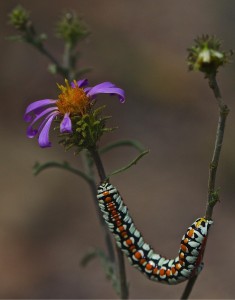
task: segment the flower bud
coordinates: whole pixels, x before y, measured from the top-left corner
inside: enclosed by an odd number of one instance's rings
[[[215,75],[217,72],[219,67],[224,65],[229,62],[229,58],[232,54],[231,51],[227,53],[221,50],[221,42],[213,36],[206,35],[202,35],[202,37],[198,37],[195,41],[195,45],[188,49],[189,54],[187,59],[189,67],[189,70],[194,70],[203,72],[207,78],[209,75]]]
[[[57,36],[62,39],[74,46],[75,46],[78,41],[88,36],[89,32],[85,25],[79,17],[77,17],[75,13],[66,12],[64,15],[58,23],[57,26]]]
[[[17,29],[23,31],[25,30],[30,19],[29,18],[29,12],[25,10],[22,6],[16,6],[9,15],[10,24],[11,24]]]

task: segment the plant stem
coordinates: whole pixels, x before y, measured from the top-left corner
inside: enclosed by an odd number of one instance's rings
[[[64,63],[65,69],[69,70],[68,74],[67,75],[69,81],[75,80],[75,72],[76,58],[73,52],[74,52],[74,49],[71,43],[67,42],[65,43],[64,54]]]
[[[32,45],[36,47],[40,52],[48,58],[49,58],[49,59],[56,67],[57,72],[61,74],[61,75],[63,75],[61,76],[66,78],[68,75],[68,71],[63,67],[59,64],[59,63],[54,57],[44,46],[44,45],[41,44],[39,45],[32,43]]]
[[[188,281],[184,291],[181,297],[181,299],[188,299],[189,296],[193,288],[194,284],[196,281],[197,280],[197,276],[193,276],[193,277],[188,280],[190,281]]]
[[[210,165],[209,171],[208,188],[208,196],[205,215],[206,219],[211,219],[212,217],[213,209],[215,205],[219,199],[218,194],[218,192],[215,187],[216,175],[220,157],[222,147],[225,128],[226,121],[229,111],[228,107],[224,103],[221,96],[220,90],[217,83],[216,78],[217,77],[213,76],[209,78],[209,84],[213,91],[219,106],[219,117],[217,129],[214,149],[212,159]]]
[[[97,190],[96,183],[94,177],[91,156],[95,163],[101,180],[103,182],[106,178],[105,171],[102,162],[98,153],[96,149],[93,151],[85,152],[85,155],[82,156],[83,158],[85,173],[92,179],[89,183],[90,188],[101,226],[102,226],[104,233],[106,246],[108,251],[109,258],[111,263],[114,263],[115,257],[112,243],[110,233],[103,219],[98,207],[97,196]],[[69,81],[73,81],[75,72],[76,59],[73,53],[74,49],[70,43],[66,43],[64,53],[64,61],[65,69],[68,70],[67,75]],[[120,258],[122,255],[122,253],[120,249],[116,250],[117,253],[119,270],[121,270],[119,273],[120,290],[120,294],[122,299],[127,299],[128,292],[126,283],[125,270],[124,260]],[[119,255],[118,252],[119,251],[121,252]]]
[[[117,262],[118,268],[118,275],[120,286],[120,295],[121,299],[128,299],[128,288],[127,284],[125,268],[125,264],[123,256],[123,254],[120,248],[116,245]],[[101,182],[107,180],[104,168],[99,154],[97,150],[98,149],[89,149],[90,153],[95,163]]]
[[[212,158],[209,169],[208,187],[208,191],[207,202],[206,207],[205,218],[209,220],[212,218],[213,210],[214,206],[219,200],[218,190],[215,188],[216,176],[222,147],[225,128],[226,121],[229,111],[227,105],[225,105],[221,96],[220,90],[216,80],[216,76],[214,74],[209,77],[209,85],[213,92],[219,107],[219,116],[214,148]],[[193,276],[195,277],[190,278],[182,295],[181,299],[188,299],[189,296],[197,279],[197,276]]]
[[[25,41],[33,46],[41,53],[45,56],[55,65],[57,73],[58,72],[63,77],[67,78],[70,72],[70,69],[65,66],[62,66],[58,61],[45,47],[43,43],[38,36],[35,30],[33,25],[30,23],[25,32]]]
[[[83,154],[82,159],[83,157],[84,166],[86,174],[93,180],[89,181],[89,185],[91,190],[92,196],[99,219],[101,225],[104,232],[105,240],[108,253],[109,257],[111,263],[114,263],[115,259],[114,251],[113,246],[111,239],[110,233],[108,229],[100,212],[97,201],[97,190],[93,172],[91,160],[88,152],[84,152],[86,153],[81,153]]]

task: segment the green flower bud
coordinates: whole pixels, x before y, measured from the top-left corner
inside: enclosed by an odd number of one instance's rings
[[[83,115],[79,116],[75,116],[71,117],[72,125],[74,129],[73,133],[60,134],[61,139],[59,143],[63,145],[67,151],[71,148],[76,148],[75,153],[77,154],[81,151],[85,149],[94,149],[97,143],[105,132],[113,131],[116,128],[106,128],[106,120],[110,118],[109,116],[101,116],[101,113],[106,106],[102,106]]]
[[[29,12],[25,10],[22,6],[16,6],[9,15],[9,19],[10,23],[11,24],[17,29],[23,31],[25,30],[30,19],[29,18]]]
[[[75,13],[71,13],[67,12],[61,19],[58,23],[57,26],[57,36],[62,39],[74,46],[75,46],[77,42],[83,39],[89,35],[89,32],[86,26],[79,17],[77,17]]]
[[[215,75],[217,72],[219,67],[224,65],[229,62],[229,57],[233,54],[231,51],[227,53],[221,50],[221,42],[213,36],[206,35],[202,35],[202,37],[198,37],[195,41],[195,45],[188,49],[189,54],[187,59],[188,63],[189,69],[190,70],[200,71],[204,73],[207,78],[210,75]]]

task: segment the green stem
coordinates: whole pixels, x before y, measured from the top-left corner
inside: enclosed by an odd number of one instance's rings
[[[83,156],[82,156],[84,164],[86,174],[92,179],[89,184],[94,202],[94,203],[100,223],[104,232],[106,246],[108,251],[109,258],[111,263],[114,263],[115,259],[113,245],[111,239],[110,233],[105,223],[99,208],[98,206],[97,197],[97,190],[96,183],[94,179],[93,169],[92,166],[92,162],[89,156],[89,153],[87,152],[83,153],[82,151]]]
[[[89,183],[90,189],[99,220],[100,223],[104,233],[104,237],[106,246],[108,252],[109,260],[112,265],[115,261],[115,257],[114,250],[111,238],[110,233],[105,223],[101,213],[98,206],[97,197],[97,188],[95,180],[95,177],[93,173],[93,167],[92,169],[93,162],[88,151],[84,151],[86,152],[82,152],[83,166],[84,164],[85,173],[91,180]],[[73,53],[74,50],[70,42],[65,44],[64,55],[64,65],[66,69],[67,71],[68,69],[67,76],[68,80],[71,81],[75,79],[75,71],[76,59]]]
[[[213,211],[214,205],[218,202],[219,198],[218,193],[215,186],[217,170],[219,162],[222,147],[225,128],[226,121],[229,111],[228,107],[224,103],[220,91],[219,87],[217,83],[215,75],[211,75],[208,79],[209,79],[209,85],[213,92],[219,107],[219,116],[214,148],[212,158],[209,169],[208,187],[208,191],[207,202],[206,207],[205,218],[209,220],[212,218]],[[197,275],[188,280],[188,282],[181,298],[182,299],[188,299],[189,296],[197,279]]]
[[[125,268],[125,264],[123,256],[123,254],[120,248],[117,247],[117,244],[116,246],[117,260],[118,268],[118,272],[119,276],[118,276],[120,284],[120,293],[121,299],[128,299],[128,289],[126,275]],[[97,149],[90,149],[89,151],[95,163],[101,182],[106,180],[107,177],[106,176],[102,161],[98,152]]]
[[[214,93],[214,95],[218,103],[219,107],[219,117],[217,129],[216,134],[215,144],[213,153],[212,158],[210,165],[209,171],[208,186],[208,195],[206,208],[206,212],[205,216],[207,220],[212,218],[213,209],[218,200],[219,200],[218,193],[215,187],[216,177],[221,151],[222,147],[226,121],[229,111],[228,107],[224,103],[222,99],[219,87],[217,83],[216,78],[214,75],[213,77],[209,78],[209,83]]]
[[[190,278],[181,297],[181,299],[188,299],[189,295],[190,295],[193,288],[195,281],[196,283],[197,277],[198,276],[193,276],[195,277]]]
[[[76,63],[76,58],[73,52],[74,52],[74,49],[71,43],[67,42],[66,44],[65,42],[64,55],[64,63],[65,69],[69,70],[68,74],[67,75],[68,78],[66,78],[70,81],[74,80],[76,75],[75,67]]]
[[[48,58],[49,58],[49,59],[56,67],[57,72],[61,74],[61,75],[63,75],[61,76],[66,78],[68,76],[68,72],[66,68],[62,67],[59,63],[49,51],[45,48],[43,44],[38,45],[33,43],[32,43],[42,54]]]
[[[69,69],[66,68],[61,65],[57,60],[45,47],[42,41],[36,32],[31,22],[29,22],[29,23],[24,31],[24,40],[28,43],[32,45],[34,47],[42,54],[48,58],[56,67],[56,71],[66,78],[69,72]]]
[[[105,181],[107,179],[103,164],[99,154],[97,150],[95,149],[90,149],[89,151],[95,163],[101,182]]]

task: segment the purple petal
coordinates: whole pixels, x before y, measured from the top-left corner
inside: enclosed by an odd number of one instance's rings
[[[117,87],[113,84],[109,82],[105,82],[95,86],[88,91],[87,96],[89,96],[92,98],[98,94],[103,93],[107,93],[113,95],[117,95],[122,103],[125,102],[125,94],[123,89]]]
[[[101,83],[93,87],[92,89],[104,89],[114,87],[116,86],[112,83],[110,82],[104,82],[102,83]]]
[[[27,129],[27,136],[28,138],[32,138],[37,134],[38,130],[32,128],[35,123],[42,117],[47,114],[53,111],[57,111],[59,110],[55,107],[51,107],[46,109],[45,109],[38,115],[37,116],[29,126]]]
[[[78,80],[77,83],[78,87],[81,88],[87,85],[88,83],[88,79],[81,79],[83,80]],[[73,81],[71,84],[72,88],[75,88],[75,85]]]
[[[33,112],[40,113],[41,112],[41,108],[48,105],[53,104],[57,102],[57,100],[47,99],[42,99],[44,100],[39,100],[32,103],[26,108],[26,111],[24,115],[24,119],[26,122],[30,122],[31,121],[33,117],[29,115],[29,114]],[[39,109],[39,112],[38,111]]]
[[[123,89],[119,88],[110,88],[110,94],[113,95],[117,95],[121,103],[124,103],[125,101],[125,93]]]
[[[53,119],[59,114],[54,112],[50,114],[49,114],[40,126],[39,131],[39,136],[38,140],[40,147],[44,148],[52,146],[49,140],[49,132]]]
[[[87,94],[92,88],[93,87],[86,87],[85,89],[84,87],[84,92]]]
[[[81,79],[83,80],[79,80],[77,81],[78,87],[82,88],[81,87],[87,86],[88,82],[88,79]]]
[[[66,113],[64,116],[64,117],[60,125],[60,132],[63,133],[72,133],[72,124],[71,120],[69,116],[69,113]]]
[[[113,83],[109,82],[104,82],[102,83],[97,85],[93,87],[88,87],[84,88],[85,93],[89,96],[91,97],[96,94],[97,94],[96,90],[97,92],[97,90],[101,90],[113,87],[115,87],[115,85]],[[102,93],[103,92],[98,92],[98,93]],[[91,90],[91,94],[89,93]]]

